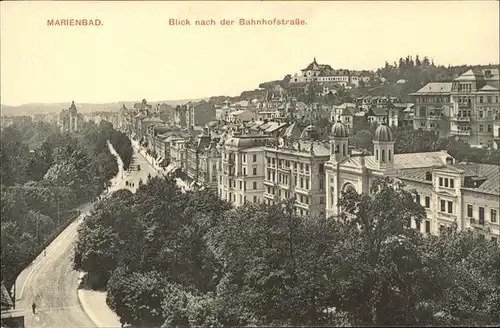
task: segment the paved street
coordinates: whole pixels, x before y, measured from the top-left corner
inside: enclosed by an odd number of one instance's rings
[[[82,215],[66,229],[48,246],[46,256],[42,253],[19,277],[16,285],[17,301],[16,309],[24,309],[26,314],[25,320],[27,328],[45,327],[52,328],[95,327],[95,325],[83,310],[76,295],[81,273],[73,270],[71,257],[73,243],[77,235],[77,226],[91,209],[93,205],[87,204],[81,208]],[[136,155],[136,159],[142,171],[124,172],[122,181],[120,173],[114,186],[110,188],[110,193],[125,187],[125,180],[135,183],[134,190],[137,188],[139,180],[146,181],[149,173],[153,175],[157,174],[156,170],[140,155]],[[104,304],[87,304],[92,308],[92,312],[98,317]],[[32,301],[37,304],[37,312],[34,316],[31,311]]]

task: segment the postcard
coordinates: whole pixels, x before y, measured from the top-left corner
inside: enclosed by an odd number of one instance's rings
[[[384,326],[500,326],[500,140],[499,7],[495,1],[9,1],[0,2],[1,135],[1,327],[101,327]]]

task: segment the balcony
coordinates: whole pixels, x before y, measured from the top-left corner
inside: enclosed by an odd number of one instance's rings
[[[485,225],[485,220],[483,219],[478,220],[475,218],[471,217],[470,219],[469,217],[470,222],[470,226],[475,227],[473,228],[478,228],[483,229]]]
[[[275,186],[276,184],[275,182],[267,179],[266,180],[265,178],[263,183],[266,185],[271,186]]]
[[[470,122],[470,117],[462,116],[452,116],[451,119],[452,121],[461,122]]]
[[[430,115],[432,116],[428,116],[427,119],[430,121],[438,121],[444,118],[442,117],[444,116],[438,115]]]
[[[275,199],[275,195],[271,193],[265,192],[264,192],[263,196],[265,197],[263,198],[273,199],[273,200]]]
[[[469,136],[471,135],[471,131],[469,130],[450,130],[450,133],[453,135],[465,136]]]

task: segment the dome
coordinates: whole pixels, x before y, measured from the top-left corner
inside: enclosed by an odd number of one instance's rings
[[[347,127],[342,123],[339,121],[338,121],[332,126],[331,135],[332,133],[333,137],[340,138],[346,138],[349,136]]]
[[[379,125],[375,132],[374,141],[383,142],[393,142],[394,140],[392,132],[390,128],[384,123],[380,124],[382,125]]]

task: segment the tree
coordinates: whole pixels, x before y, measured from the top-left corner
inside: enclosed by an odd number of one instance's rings
[[[358,132],[354,135],[355,136],[350,137],[349,143],[360,149],[372,150],[373,148],[373,137],[372,133],[368,130],[362,130]]]
[[[350,191],[343,195],[340,205],[344,213],[337,228],[344,237],[339,246],[342,250],[343,257],[337,259],[343,263],[336,271],[339,280],[336,294],[341,296],[337,306],[353,315],[362,325],[411,324],[416,321],[412,316],[415,299],[412,296],[415,291],[414,282],[415,276],[419,271],[418,247],[421,243],[421,234],[410,228],[410,221],[420,222],[426,215],[422,207],[413,201],[413,195],[390,179],[375,180],[371,190],[371,196]]]

